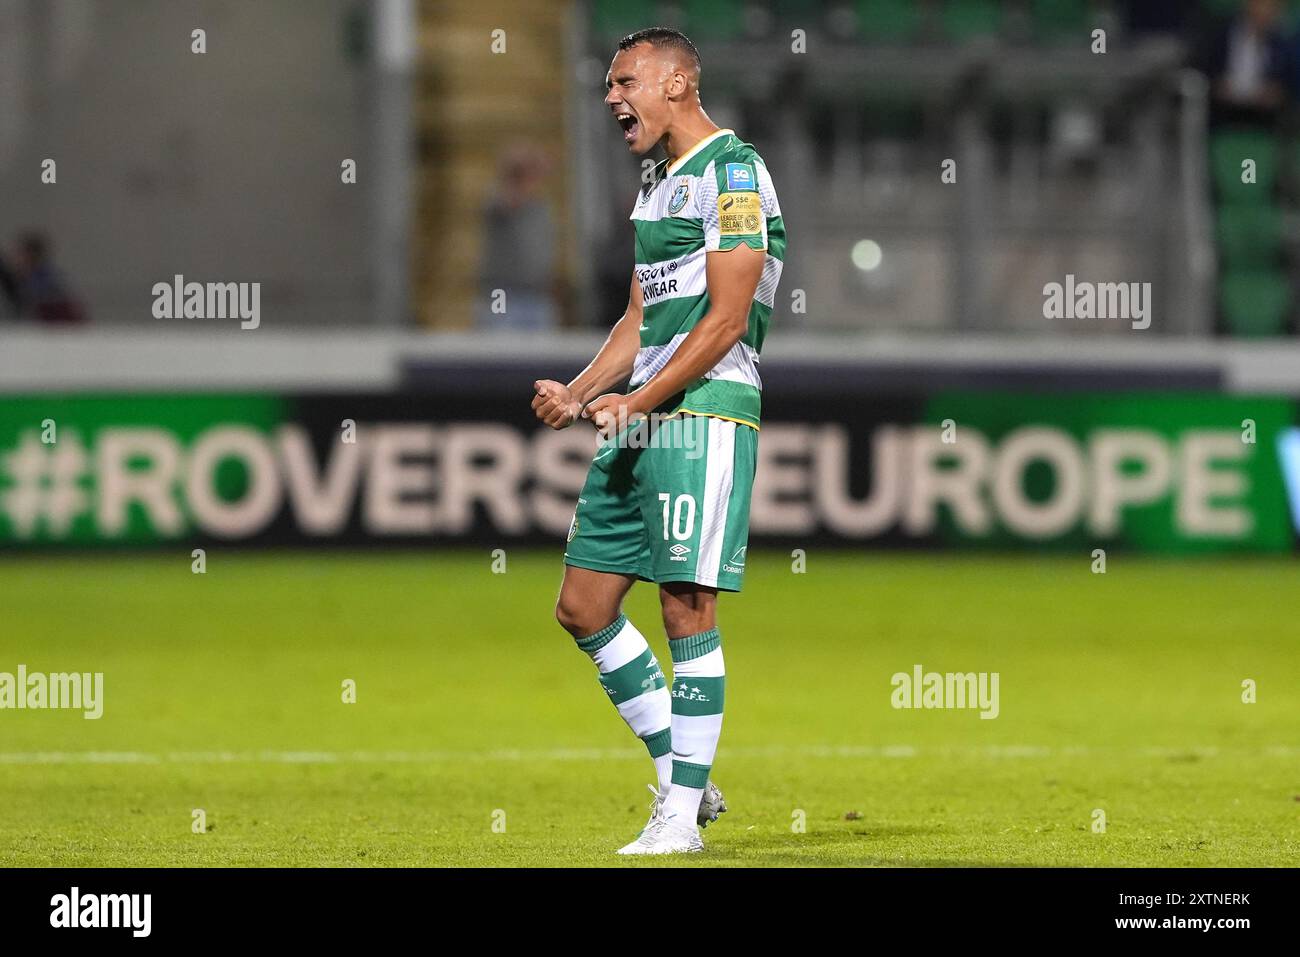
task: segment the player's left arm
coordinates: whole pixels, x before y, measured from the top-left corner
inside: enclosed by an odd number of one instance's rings
[[[706,254],[706,279],[710,308],[687,335],[663,369],[638,388],[625,396],[610,393],[594,400],[583,410],[583,417],[594,418],[597,412],[608,411],[619,417],[619,406],[625,407],[626,415],[647,414],[711,370],[747,332],[750,309],[765,265],[766,250],[742,243],[728,250],[711,251]]]

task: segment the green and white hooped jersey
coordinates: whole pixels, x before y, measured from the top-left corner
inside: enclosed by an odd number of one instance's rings
[[[730,129],[711,134],[670,165],[666,159],[655,167],[653,178],[641,192],[631,217],[635,230],[636,276],[643,294],[643,319],[631,387],[636,388],[662,369],[686,335],[709,310],[705,266],[706,252],[731,249],[743,243],[768,254],[750,309],[744,337],[703,377],[690,384],[669,410],[728,419],[758,429],[760,421],[761,385],[758,370],[759,356],[771,316],[786,247],[785,229],[770,175],[753,147],[739,140]]]

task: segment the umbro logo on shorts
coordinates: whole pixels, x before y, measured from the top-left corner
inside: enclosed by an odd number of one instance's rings
[[[691,552],[690,548],[679,543],[673,545],[668,549],[671,554],[670,560],[675,561],[687,561],[687,555]]]

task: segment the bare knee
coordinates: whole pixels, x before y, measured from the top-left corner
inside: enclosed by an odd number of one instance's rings
[[[688,582],[684,583],[668,583],[661,586],[660,596],[664,627],[669,638],[676,639],[710,630],[716,626],[716,589]]]
[[[579,597],[568,590],[562,589],[555,607],[555,617],[559,624],[575,638],[586,637],[610,623],[593,624],[592,609],[581,601]]]
[[[608,626],[618,617],[624,596],[634,581],[634,577],[592,571],[568,565],[555,608],[555,616],[560,625],[575,638],[584,638]]]

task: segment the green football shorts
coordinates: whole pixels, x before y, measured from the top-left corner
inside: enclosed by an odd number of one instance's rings
[[[730,591],[740,591],[745,567],[752,488],[756,469],[757,429],[721,418],[682,414],[658,421],[658,429],[650,430],[651,420],[629,426],[612,441],[602,441],[593,459],[570,526],[564,563],[599,571],[631,575],[658,583],[686,581]]]

